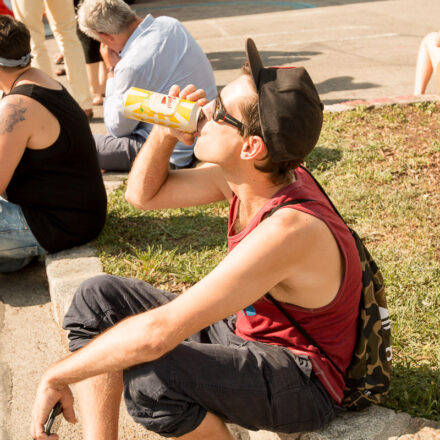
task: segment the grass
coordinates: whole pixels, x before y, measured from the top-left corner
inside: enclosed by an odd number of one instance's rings
[[[390,106],[374,109],[361,108],[341,113],[326,113],[321,138],[313,153],[306,159],[306,164],[323,186],[347,221],[365,240],[367,246],[380,267],[386,281],[388,304],[392,321],[394,361],[391,389],[386,407],[440,421],[440,344],[439,340],[440,292],[440,103],[421,103],[402,106]],[[223,203],[189,209],[168,210],[159,212],[141,212],[126,204],[121,188],[110,197],[108,222],[97,242],[105,272],[119,275],[141,278],[159,287],[180,293],[213,269],[226,253],[227,205]]]

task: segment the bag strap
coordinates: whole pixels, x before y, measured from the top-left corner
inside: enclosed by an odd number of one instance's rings
[[[334,362],[331,358],[324,350],[307,332],[281,305],[269,292],[265,296],[272,302],[289,321],[301,334],[309,343],[317,348],[325,358],[327,358],[339,373],[344,376],[344,374],[338,366]]]
[[[269,299],[299,332],[309,343],[317,348],[325,358],[327,358],[330,362],[341,375],[344,376],[344,374],[331,358],[325,351],[307,332],[281,305],[269,292],[265,296]],[[270,211],[267,216],[270,216],[279,209],[285,206],[293,205],[308,202],[316,200],[311,199],[298,199],[285,202],[277,206]],[[305,168],[301,166],[313,179],[319,188],[327,198],[332,207],[341,219],[345,222],[321,186],[316,180],[312,174]]]
[[[268,217],[270,216],[279,209],[285,206],[298,204],[311,201],[316,201],[312,199],[296,199],[298,200],[293,200],[285,202],[275,207],[270,211],[268,212],[266,217]]]

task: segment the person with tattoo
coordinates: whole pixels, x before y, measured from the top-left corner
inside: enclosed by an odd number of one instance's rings
[[[99,234],[104,224],[106,215],[106,194],[97,160],[95,146],[86,115],[65,88],[42,71],[31,66],[30,33],[24,24],[7,15],[0,15],[0,89],[2,93],[0,103],[0,272],[11,272],[21,269],[35,257],[55,252],[88,242]]]

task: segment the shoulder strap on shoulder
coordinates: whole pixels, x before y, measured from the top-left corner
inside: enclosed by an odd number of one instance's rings
[[[268,212],[267,217],[271,216],[274,213],[281,208],[285,206],[291,205],[300,204],[305,202],[314,201],[313,199],[296,199],[298,200],[293,200],[285,202],[279,205],[274,207],[271,211]]]
[[[267,293],[266,296],[280,311],[299,332],[309,343],[317,348],[331,363],[341,375],[345,375],[340,369],[319,345],[306,331],[282,306],[270,293]],[[268,214],[268,217],[279,209],[285,206],[293,205],[307,202],[314,201],[313,199],[298,199],[285,202],[273,208]]]

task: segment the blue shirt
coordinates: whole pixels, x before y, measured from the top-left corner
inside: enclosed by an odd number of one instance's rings
[[[180,22],[173,18],[163,16],[155,19],[149,14],[139,25],[127,41],[123,49],[120,53],[121,59],[116,66],[114,72],[114,78],[108,78],[106,86],[106,96],[104,104],[104,121],[109,134],[116,137],[121,137],[136,133],[147,139],[153,125],[126,118],[123,113],[123,94],[131,87],[136,87],[167,94],[172,84],[178,84],[182,88],[189,84],[193,84],[198,88],[203,88],[206,92],[208,100],[214,99],[217,94],[213,72],[210,63],[199,45]],[[170,160],[175,165],[184,166],[191,162],[193,147],[178,143],[175,148]]]

